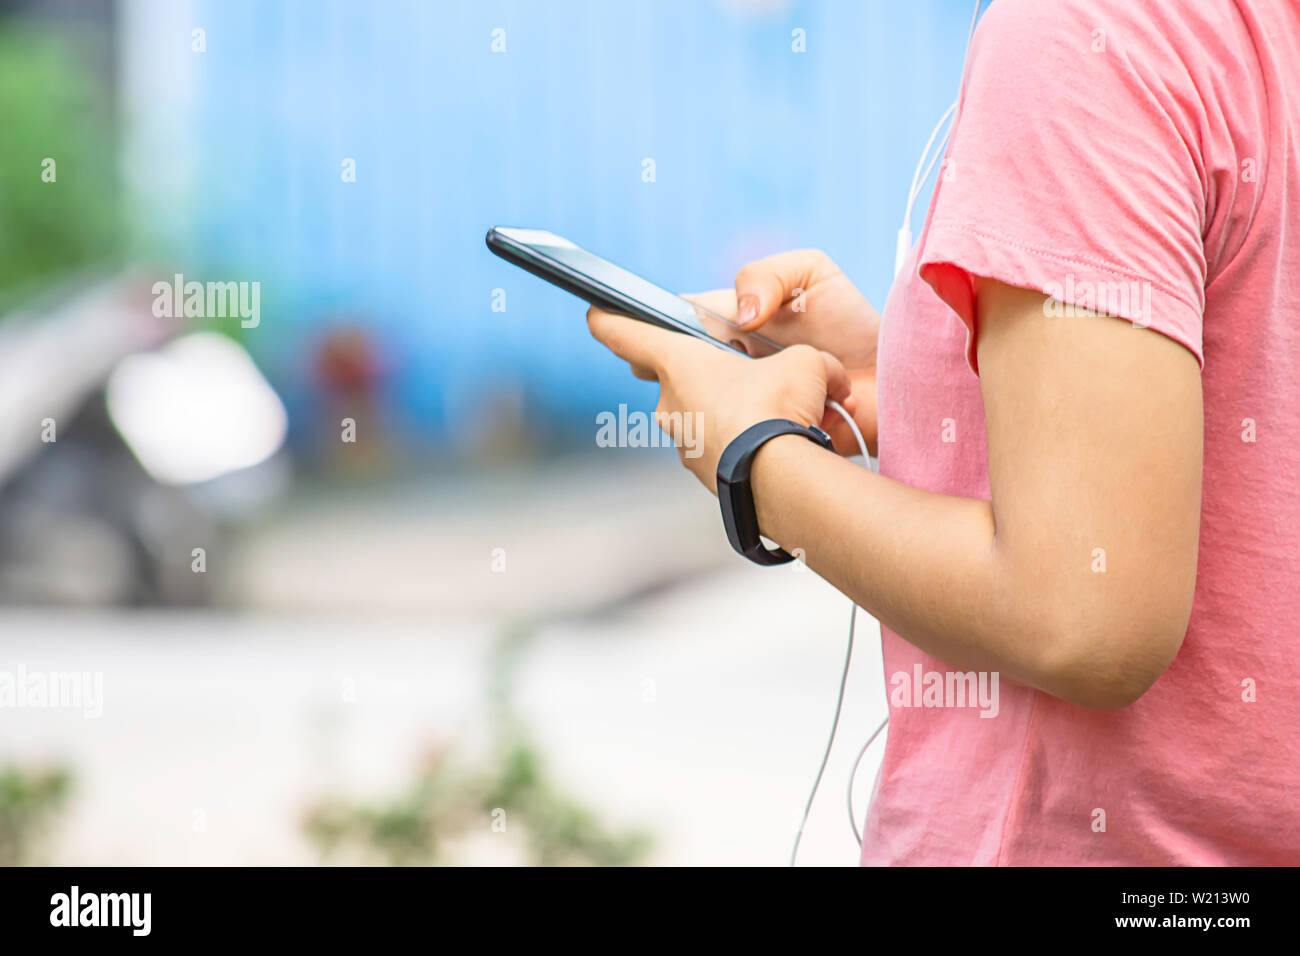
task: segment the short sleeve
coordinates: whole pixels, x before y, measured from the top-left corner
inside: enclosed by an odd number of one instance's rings
[[[977,372],[973,279],[983,277],[1044,292],[1068,305],[1118,316],[1168,336],[1188,348],[1203,366],[1202,339],[1206,268],[1203,234],[1206,212],[1205,169],[1196,145],[1203,107],[1178,52],[1140,4],[1082,0],[998,0],[984,17],[973,41],[950,142],[920,241],[917,262],[920,275],[957,314],[968,328],[968,363]]]

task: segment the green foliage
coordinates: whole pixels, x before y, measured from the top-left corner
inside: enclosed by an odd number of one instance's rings
[[[30,771],[11,765],[0,769],[0,866],[17,866],[33,862],[40,839],[45,835],[52,820],[63,807],[71,788],[71,775],[66,769],[56,768]]]
[[[513,744],[505,753],[496,791],[490,792],[483,806],[505,808],[516,807],[515,818],[522,816],[531,861],[539,865],[591,864],[605,866],[631,865],[640,861],[649,850],[652,842],[648,834],[638,830],[620,833],[610,832],[599,820],[593,812],[556,790],[544,776],[537,753],[523,740]]]
[[[639,863],[650,847],[650,837],[640,831],[611,832],[592,811],[566,796],[545,778],[537,751],[521,740],[500,751],[496,767],[489,770],[460,769],[440,755],[423,768],[409,790],[382,804],[353,804],[337,799],[324,801],[308,814],[304,830],[326,859],[348,847],[368,859],[397,866],[447,864],[449,843],[473,832],[491,832],[496,814],[503,811],[509,834],[522,834],[528,861],[541,866],[591,864],[601,866],[621,866]]]
[[[612,832],[594,812],[568,796],[547,777],[542,759],[510,708],[510,692],[517,658],[530,632],[514,627],[500,644],[489,690],[497,739],[493,759],[487,768],[459,768],[444,751],[432,754],[408,791],[383,804],[354,804],[338,798],[324,801],[307,814],[305,832],[326,859],[346,848],[391,865],[451,863],[449,847],[456,839],[479,832],[502,836],[495,824],[505,823],[505,836],[520,837],[529,862],[535,865],[632,865],[642,861],[653,842],[643,831]]]
[[[477,832],[491,833],[496,814],[505,811],[506,834],[521,835],[529,862],[538,865],[631,865],[640,861],[652,844],[647,834],[639,831],[612,833],[592,811],[568,797],[546,779],[536,749],[520,740],[501,750],[494,769],[459,769],[441,754],[427,764],[407,791],[384,803],[356,805],[340,799],[325,800],[307,815],[305,831],[326,859],[347,848],[364,858],[392,865],[429,865],[449,863],[449,846],[458,838]]]
[[[115,151],[106,120],[109,104],[107,93],[96,88],[81,60],[65,45],[28,27],[10,26],[0,33],[0,214],[0,312],[10,306],[28,290],[84,268],[110,263],[119,257],[121,241]],[[43,180],[47,160],[53,160],[53,182]]]

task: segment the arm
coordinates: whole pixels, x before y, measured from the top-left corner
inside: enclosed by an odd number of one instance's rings
[[[1045,317],[1042,294],[984,281],[976,289],[981,380],[987,419],[991,502],[930,494],[872,474],[793,436],[775,439],[757,454],[752,475],[761,529],[786,548],[803,548],[808,564],[905,639],[956,668],[994,670],[1066,700],[1099,709],[1126,705],[1137,699],[1172,661],[1186,630],[1194,590],[1199,524],[1202,434],[1199,372],[1195,356],[1159,333],[1134,329],[1128,322],[1099,316]],[[1096,571],[1098,549],[1104,549],[1104,573]]]
[[[869,472],[792,435],[775,439],[759,450],[752,475],[760,528],[788,550],[802,548],[807,564],[908,641],[955,667],[1001,672],[1022,683],[1084,706],[1112,709],[1135,701],[1173,660],[1186,630],[1194,591],[1199,525],[1202,435],[1199,369],[1194,355],[1163,335],[1104,316],[1048,317],[1040,293],[983,280],[976,289],[981,379],[987,424],[991,502],[921,491]],[[662,386],[657,413],[699,413],[698,452],[682,460],[712,491],[718,457],[731,439],[757,421],[779,417],[811,424],[821,421],[827,396],[854,408],[850,377],[836,357],[800,344],[769,358],[749,361],[643,323],[592,310],[588,320],[596,337]]]

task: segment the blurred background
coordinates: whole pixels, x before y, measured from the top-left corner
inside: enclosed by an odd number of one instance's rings
[[[726,287],[744,262],[792,247],[825,248],[879,307],[885,301],[907,188],[928,133],[956,92],[970,11],[967,0],[671,0],[504,2],[497,0],[0,0],[0,795],[0,864],[784,863],[829,730],[847,633],[849,602],[802,567],[751,568],[727,548],[714,502],[663,448],[598,448],[597,414],[653,409],[657,393],[587,337],[581,304],[489,254],[482,235],[496,223],[550,229],[673,290]],[[886,711],[875,624],[862,620],[839,739],[801,851],[801,863],[856,863],[845,802],[853,758]],[[884,739],[863,757],[853,800],[862,818]]]

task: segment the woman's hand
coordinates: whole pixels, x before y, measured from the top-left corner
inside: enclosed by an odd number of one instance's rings
[[[876,359],[880,316],[840,269],[823,251],[795,250],[758,260],[743,267],[736,276],[734,293],[729,289],[688,297],[727,317],[733,317],[743,332],[762,330],[762,334],[783,345],[805,344],[834,355],[848,372],[856,405],[853,414],[871,452],[875,453],[877,438],[876,397]],[[827,427],[842,453],[857,454],[857,444],[846,424],[833,415]]]
[[[835,357],[806,345],[793,346],[765,359],[750,359],[730,353],[691,336],[659,328],[644,322],[592,308],[587,312],[591,334],[630,364],[637,377],[660,382],[660,397],[655,413],[656,423],[675,440],[683,462],[707,488],[716,493],[716,471],[719,458],[729,442],[750,426],[767,419],[780,418],[825,428],[838,415],[825,409],[827,399],[838,401],[854,415],[849,376]]]

